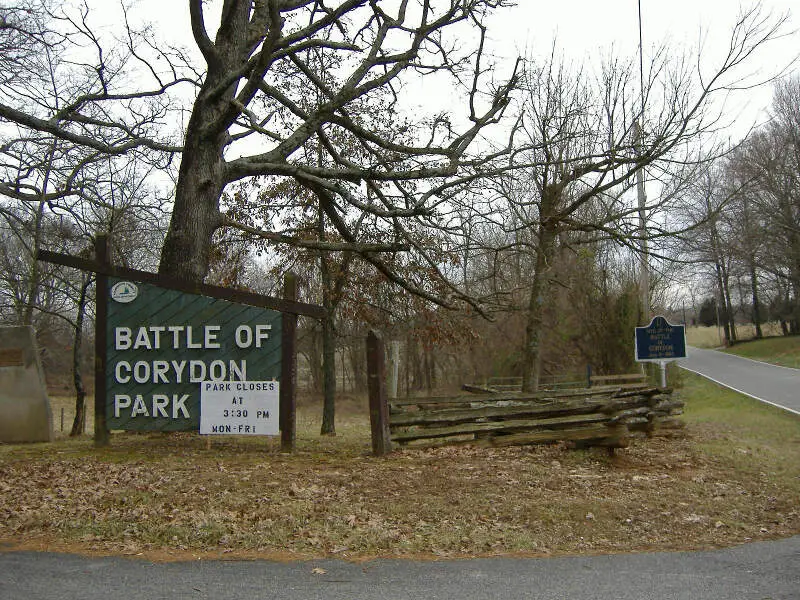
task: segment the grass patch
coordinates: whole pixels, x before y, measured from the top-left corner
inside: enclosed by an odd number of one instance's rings
[[[715,327],[691,326],[687,326],[685,329],[687,344],[699,348],[716,348],[723,345],[723,341],[719,330]]]
[[[789,475],[782,483],[798,492],[800,482],[800,417],[776,407],[758,402],[700,377],[689,374],[684,380],[683,396],[691,399],[686,405],[686,418],[697,430],[700,435],[697,440],[698,447],[712,450],[711,455],[737,459],[737,466],[747,469],[753,466],[773,472],[781,470]]]
[[[700,348],[718,348],[724,346],[724,337],[721,329],[714,326],[710,327],[700,326],[686,326],[686,336],[687,344]],[[736,324],[737,339],[742,340],[749,340],[755,338],[755,327],[750,323],[745,324]],[[767,323],[762,325],[763,336],[781,336],[781,331],[779,323]]]
[[[793,368],[800,368],[800,336],[782,336],[766,338],[739,343],[725,350],[729,353],[752,359]]]
[[[687,373],[679,376],[687,406],[685,434],[670,438],[639,439],[613,457],[600,450],[571,450],[562,445],[496,449],[465,446],[404,449],[382,459],[371,458],[366,403],[353,401],[339,411],[336,437],[319,437],[320,407],[302,407],[298,415],[298,453],[281,455],[278,439],[215,437],[209,450],[205,438],[192,434],[113,434],[111,447],[96,451],[87,437],[34,445],[0,445],[0,543],[18,547],[145,555],[156,559],[223,556],[289,558],[328,556],[356,559],[378,556],[424,557],[429,556],[460,557],[524,553],[537,555],[707,548],[800,533],[800,447],[800,419],[742,397]]]

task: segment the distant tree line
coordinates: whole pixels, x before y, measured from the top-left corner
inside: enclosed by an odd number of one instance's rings
[[[778,321],[784,334],[800,333],[800,150],[800,80],[795,76],[776,82],[770,119],[724,156],[699,167],[687,191],[694,204],[684,216],[689,227],[685,236],[675,242],[675,250],[692,266],[681,271],[701,283],[700,294],[705,296],[700,307],[699,321],[705,325],[718,324],[723,328],[725,344],[737,342],[736,320],[754,323],[756,337],[763,337],[763,324],[769,321]]]

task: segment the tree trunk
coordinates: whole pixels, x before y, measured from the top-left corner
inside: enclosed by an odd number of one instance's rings
[[[47,156],[47,165],[45,170],[40,194],[41,200],[39,201],[34,222],[32,257],[31,268],[26,297],[27,302],[22,321],[22,325],[33,325],[33,318],[34,310],[37,304],[41,282],[41,272],[39,262],[36,258],[41,246],[45,204],[45,199],[49,187],[49,183],[53,168],[53,163],[58,142],[53,141]]]
[[[322,335],[321,328],[316,323],[310,329],[308,336],[310,340],[310,347],[308,353],[308,361],[311,378],[311,387],[310,391],[317,393],[323,389],[322,350],[320,340]]]
[[[555,253],[556,241],[555,227],[549,219],[543,219],[537,248],[535,254],[535,269],[530,286],[525,335],[525,345],[523,351],[522,392],[533,392],[538,391],[541,374],[543,327],[544,314],[550,289],[550,271]]]
[[[411,397],[411,376],[413,347],[411,333],[407,333],[406,339],[405,366],[404,379],[405,377],[405,393],[406,397]]]
[[[33,316],[39,295],[39,289],[41,285],[41,274],[39,262],[36,257],[40,248],[42,232],[43,218],[45,202],[40,200],[37,210],[33,225],[33,237],[32,258],[26,294],[26,303],[22,317],[22,325],[33,326]],[[43,186],[42,195],[46,193],[48,180],[50,171],[50,163],[45,174],[45,181]],[[50,156],[50,161],[52,161],[52,152]]]
[[[728,269],[723,266],[722,273],[723,277],[722,281],[723,285],[726,318],[728,327],[730,332],[730,339],[732,343],[736,343],[738,340],[735,323],[734,309],[732,304],[730,292],[730,279]]]
[[[726,347],[731,345],[731,338],[725,298],[722,272],[724,267],[716,260],[714,264],[717,282],[717,288],[719,300],[718,304],[718,319],[723,327],[724,339],[724,344]],[[719,315],[720,310],[723,314]]]
[[[221,139],[209,140],[203,138],[199,125],[192,123],[200,120],[202,111],[196,108],[187,130],[186,148],[183,154],[176,191],[176,197],[169,227],[163,247],[158,273],[192,281],[202,282],[208,271],[213,235],[220,223],[219,202],[225,183],[223,175],[224,165],[222,158],[223,143]]]
[[[72,358],[73,366],[73,381],[76,394],[75,415],[70,433],[71,437],[84,434],[86,429],[86,393],[83,381],[80,354],[81,356],[83,327],[88,289],[92,278],[85,274],[82,279],[81,288],[77,309],[77,313],[74,330],[73,354]]]
[[[725,266],[716,220],[712,218],[709,223],[710,227],[710,239],[711,249],[717,282],[718,295],[720,301],[718,305],[723,312],[721,316],[722,320],[724,335],[724,343],[726,347],[731,345],[735,335],[735,328],[732,332],[732,317],[730,307],[730,297],[728,291],[728,275]]]
[[[335,318],[336,304],[334,296],[334,284],[328,257],[324,253],[320,253],[319,259],[322,293],[322,303],[325,310],[325,318],[322,324],[323,332],[322,338],[323,356],[323,412],[321,430],[321,435],[335,435],[335,413],[336,377],[336,347]],[[318,232],[321,240],[325,240],[325,217],[321,204],[318,208]],[[322,166],[322,155],[318,154],[318,163]]]
[[[800,236],[793,235],[793,250],[795,261],[792,266],[790,287],[792,292],[790,299],[791,305],[791,313],[790,328],[792,334],[796,334],[800,325],[800,300],[797,295],[800,291]]]
[[[409,348],[408,355],[411,360],[411,374],[412,388],[417,391],[424,389],[424,351],[418,347],[417,341],[411,338],[412,342]]]
[[[757,275],[755,267],[755,258],[751,256],[749,261],[750,273],[750,278],[753,310],[752,315],[755,331],[755,336],[757,340],[763,338],[762,321],[759,295],[758,290],[758,284]]]
[[[429,394],[432,392],[436,385],[435,370],[435,365],[433,348],[423,344],[422,348],[424,364],[425,384],[426,389]]]
[[[219,202],[229,176],[224,158],[224,151],[231,138],[227,130],[233,123],[239,111],[232,109],[237,90],[235,85],[224,86],[230,81],[230,74],[240,71],[250,57],[252,37],[248,29],[252,6],[250,2],[226,0],[223,9],[225,16],[214,41],[214,48],[206,58],[208,66],[207,73],[193,106],[187,126],[172,215],[162,252],[158,273],[190,281],[203,281],[208,272],[213,235],[220,224]]]

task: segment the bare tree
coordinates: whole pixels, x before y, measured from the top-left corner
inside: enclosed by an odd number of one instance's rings
[[[680,251],[685,259],[712,270],[708,275],[714,283],[712,287],[716,305],[720,311],[720,323],[723,328],[725,345],[729,345],[737,340],[734,318],[734,308],[731,296],[731,275],[737,259],[733,238],[735,229],[733,207],[734,200],[741,191],[741,187],[733,187],[728,170],[722,160],[705,164],[702,169],[695,171],[693,180],[686,190],[687,205],[681,215],[675,215],[681,221],[685,229],[681,237]]]
[[[750,143],[746,139],[743,144],[735,151],[726,165],[727,188],[735,190],[729,210],[731,214],[730,222],[732,235],[726,241],[732,248],[739,265],[740,275],[749,279],[749,293],[752,310],[750,315],[755,329],[755,338],[763,338],[762,326],[766,316],[763,305],[760,281],[762,270],[761,263],[765,257],[765,250],[768,239],[766,224],[767,215],[762,211],[758,179],[752,177],[751,163],[746,157]]]
[[[697,164],[719,149],[713,135],[724,125],[724,109],[715,102],[747,82],[746,63],[765,43],[777,36],[785,19],[768,17],[757,7],[743,12],[732,30],[726,54],[715,68],[708,70],[699,58],[695,70],[688,55],[676,55],[664,46],[654,53],[641,82],[634,62],[610,58],[603,61],[597,75],[571,70],[555,61],[528,69],[522,83],[527,95],[521,119],[526,148],[513,155],[514,168],[498,190],[508,209],[494,218],[504,221],[508,246],[531,252],[530,271],[526,288],[526,339],[523,351],[523,389],[536,390],[540,378],[545,309],[548,305],[556,254],[573,244],[609,239],[638,251],[643,235],[649,239],[676,234],[675,223],[659,218],[680,202],[687,172],[683,165]],[[663,183],[662,192],[648,197],[644,211],[649,223],[643,234],[636,220],[640,210],[629,193],[645,167],[651,181]]]
[[[69,272],[34,259],[42,247],[84,255],[97,231],[112,231],[116,254],[124,265],[156,266],[157,254],[165,227],[163,208],[148,183],[155,167],[143,152],[125,157],[104,153],[87,146],[14,124],[5,126],[0,151],[0,217],[5,231],[2,258],[7,263],[0,293],[14,298],[18,322],[34,325],[40,338],[51,338],[56,317],[69,325],[72,339],[72,377],[76,394],[76,415],[72,434],[82,433],[85,426],[85,387],[82,380],[82,346],[85,314],[91,307],[86,297],[93,278],[85,276],[78,280]],[[0,63],[13,74],[0,87],[3,96],[24,104],[33,115],[64,110],[77,98],[90,92],[95,75],[78,70],[65,52],[69,42],[57,29],[60,23],[50,2],[29,1],[3,9],[0,36],[7,51]],[[46,356],[45,365],[61,361]]]
[[[214,26],[209,21],[210,7],[201,0],[190,0],[191,30],[204,62],[202,72],[193,69],[184,56],[128,28],[116,54],[104,51],[103,40],[93,32],[89,8],[41,10],[53,32],[66,32],[65,45],[80,42],[95,50],[93,59],[83,50],[80,68],[96,75],[91,88],[58,110],[27,112],[18,95],[0,102],[0,118],[109,155],[155,149],[164,153],[182,152],[172,217],[159,268],[161,272],[198,280],[207,274],[214,232],[220,227],[240,225],[220,210],[220,197],[228,184],[259,175],[290,178],[315,193],[324,212],[347,246],[362,255],[389,278],[406,286],[373,251],[404,248],[411,233],[402,222],[434,213],[440,195],[456,182],[492,168],[497,156],[469,153],[479,134],[502,117],[515,81],[513,66],[506,81],[493,82],[483,54],[486,16],[507,0],[402,0],[391,6],[365,0],[343,0],[332,7],[321,0],[226,0]],[[450,75],[466,99],[462,126],[444,112],[414,121],[404,133],[387,132],[358,117],[357,104],[380,93],[387,119],[398,113],[398,90],[416,75]],[[177,100],[173,92],[181,84],[194,86],[194,96],[179,145],[160,126]],[[364,244],[343,218],[352,210],[369,213],[383,222],[389,242]],[[319,47],[338,57],[335,82],[321,76],[306,50]],[[327,156],[324,166],[304,160],[301,150],[313,140]],[[316,90],[325,101],[309,108],[301,101],[308,88]],[[361,147],[361,157],[353,157],[338,140]],[[475,44],[464,43],[466,31],[477,32]],[[281,241],[309,246],[309,242],[284,236]],[[131,87],[134,68],[141,84]],[[362,200],[365,187],[371,191],[370,201]],[[166,71],[157,65],[157,59],[170,66]],[[412,291],[429,295],[423,287]]]
[[[792,332],[800,330],[800,228],[800,195],[798,191],[800,184],[800,110],[797,105],[800,100],[800,79],[794,77],[776,83],[773,104],[773,119],[765,127],[751,135],[740,151],[736,165],[739,173],[750,180],[748,199],[761,218],[752,222],[752,235],[762,244],[762,250],[756,255],[759,268],[786,281],[790,306],[789,317]]]

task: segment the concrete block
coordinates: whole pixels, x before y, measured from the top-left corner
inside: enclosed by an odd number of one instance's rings
[[[40,362],[33,328],[28,326],[0,327],[0,442],[11,443],[53,441],[52,411],[46,388],[44,374]]]

